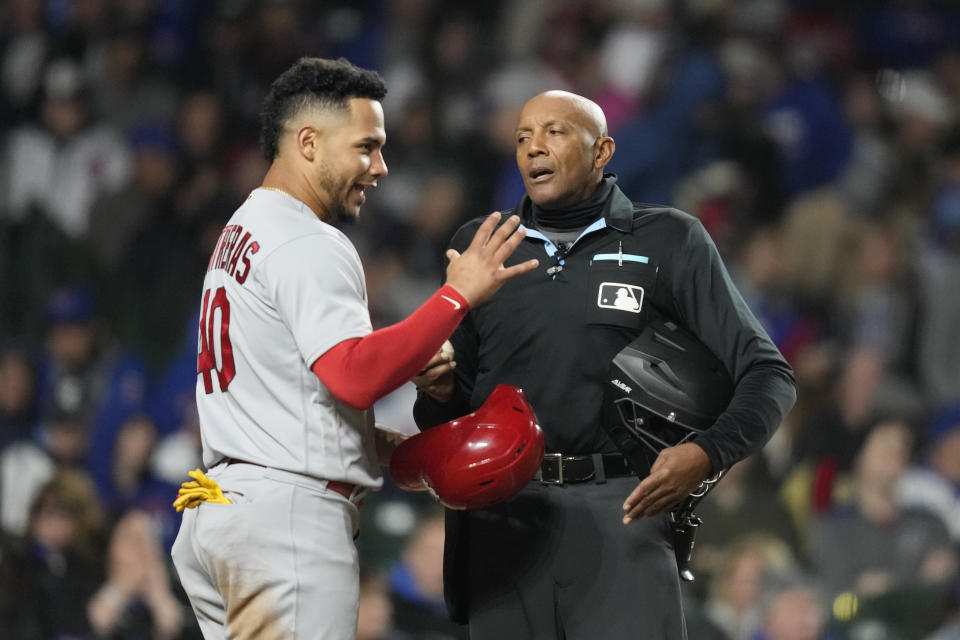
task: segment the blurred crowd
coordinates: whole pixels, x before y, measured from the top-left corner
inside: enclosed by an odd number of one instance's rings
[[[564,88],[592,98],[604,108],[618,149],[610,167],[633,200],[670,204],[697,216],[712,234],[743,294],[798,374],[799,402],[766,449],[732,469],[704,503],[687,608],[691,639],[710,640],[956,640],[960,637],[960,336],[960,156],[960,8],[954,1],[702,0],[338,0],[0,0],[0,638],[199,638],[167,554],[180,520],[170,505],[187,471],[201,465],[194,396],[198,296],[209,253],[226,219],[261,179],[267,165],[257,147],[258,108],[271,80],[300,56],[344,57],[385,75],[388,176],[370,197],[357,224],[344,228],[364,258],[374,327],[392,324],[417,307],[439,284],[445,242],[465,219],[515,205],[523,190],[514,162],[514,124],[522,103],[543,89]],[[360,640],[464,638],[464,631],[445,621],[441,593],[442,515],[428,497],[402,493],[387,481],[363,508]],[[408,385],[377,404],[378,421],[412,432],[412,390]]]

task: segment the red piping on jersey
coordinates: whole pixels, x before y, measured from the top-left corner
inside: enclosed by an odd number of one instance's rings
[[[348,339],[335,345],[314,362],[312,369],[331,393],[341,401],[355,408],[364,409],[371,407],[376,401],[402,385],[422,370],[456,328],[468,310],[468,302],[452,287],[446,284],[405,320],[373,332],[361,338]]]

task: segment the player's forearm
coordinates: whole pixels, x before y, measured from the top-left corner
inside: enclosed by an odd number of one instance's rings
[[[466,300],[450,286],[444,286],[406,319],[398,323],[373,332],[364,337],[344,341],[331,348],[314,363],[312,369],[333,395],[346,404],[359,409],[370,408],[376,400],[397,388],[422,370],[454,330],[468,310]]]

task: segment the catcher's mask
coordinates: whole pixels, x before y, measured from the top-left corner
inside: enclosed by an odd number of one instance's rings
[[[659,452],[664,448],[677,445],[692,439],[710,427],[726,408],[733,394],[733,384],[721,361],[701,342],[688,331],[671,321],[655,319],[642,330],[638,337],[615,356],[611,364],[605,394],[603,425],[617,447],[625,454],[634,470],[641,477],[645,476]]]
[[[522,390],[511,385],[498,385],[477,411],[412,436],[399,445],[391,457],[390,470],[392,478],[399,487],[411,491],[429,490],[439,502],[452,509],[477,509],[491,506],[512,496],[533,478],[541,464],[545,451],[544,436],[531,406]]]

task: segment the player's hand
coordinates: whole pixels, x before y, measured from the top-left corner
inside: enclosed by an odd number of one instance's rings
[[[702,448],[693,443],[684,443],[661,451],[651,467],[649,475],[641,481],[628,497],[623,506],[624,514],[622,523],[627,524],[641,517],[656,515],[678,504],[705,479],[709,476],[711,468],[710,460]]]
[[[374,439],[378,462],[381,467],[389,467],[391,457],[398,446],[410,436],[393,430],[393,429],[377,424],[374,433]]]
[[[471,307],[478,305],[493,295],[507,280],[528,272],[537,267],[539,263],[535,258],[506,268],[502,264],[514,252],[525,236],[525,229],[519,228],[520,220],[518,216],[512,216],[497,229],[497,225],[502,215],[498,212],[494,212],[481,224],[469,246],[462,254],[451,248],[445,253],[450,262],[446,271],[446,283],[456,289],[466,300]]]
[[[417,389],[425,393],[435,400],[442,403],[448,402],[452,398],[455,387],[453,372],[456,365],[453,348],[448,340],[427,364],[422,371],[412,378],[412,382],[416,385]]]

